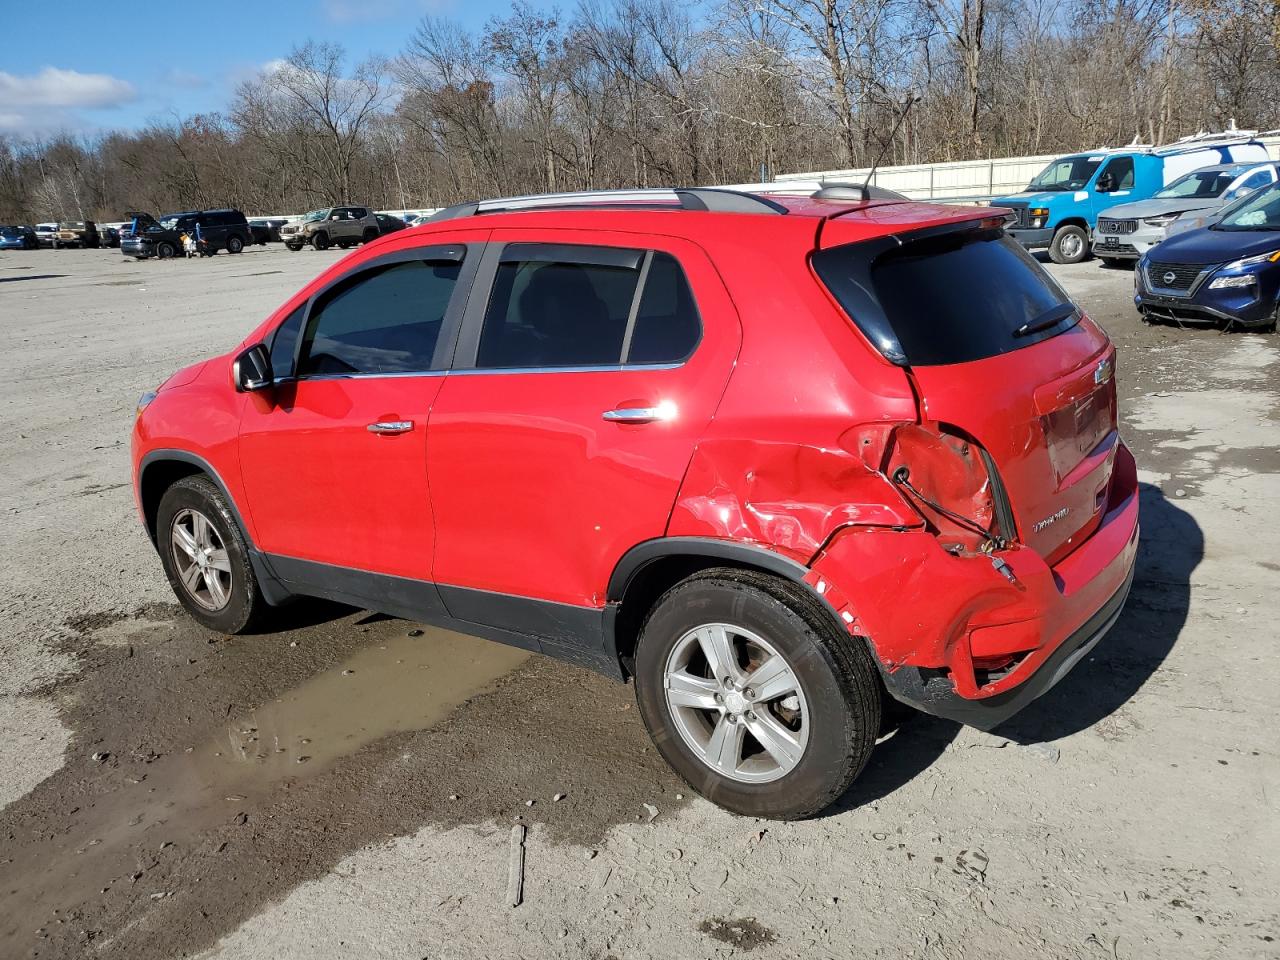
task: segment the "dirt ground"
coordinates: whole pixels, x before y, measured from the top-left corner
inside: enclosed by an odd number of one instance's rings
[[[992,735],[916,716],[883,741],[865,773],[836,807],[811,822],[784,824],[736,818],[691,795],[649,748],[628,688],[554,661],[407,622],[320,603],[292,606],[267,634],[230,638],[205,632],[180,614],[136,517],[129,488],[128,437],[136,397],[177,367],[232,346],[261,316],[338,255],[272,248],[207,261],[134,263],[109,250],[0,254],[0,535],[0,731],[0,957],[217,958],[872,958],[1259,958],[1280,956],[1280,659],[1277,655],[1280,480],[1280,336],[1143,327],[1130,304],[1131,273],[1090,263],[1052,270],[1118,343],[1124,433],[1141,466],[1143,543],[1134,591],[1114,632],[1058,688]],[[515,819],[528,826],[524,904],[506,905],[509,832]]]

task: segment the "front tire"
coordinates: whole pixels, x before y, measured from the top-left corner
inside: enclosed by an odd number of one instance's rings
[[[329,248],[330,243],[328,235],[322,232],[316,232],[311,238],[311,244],[316,251],[323,251]]]
[[[246,543],[223,495],[216,485],[204,476],[191,476],[175,482],[162,496],[156,518],[156,541],[165,573],[180,603],[193,618],[207,628],[228,634],[240,633],[247,629],[266,607],[252,568]]]
[[[176,256],[177,251],[175,246],[171,243],[167,241],[163,241],[156,246],[156,257],[160,259],[168,259]]]
[[[721,568],[695,574],[669,590],[657,603],[642,626],[636,654],[636,695],[642,717],[658,751],[692,788],[716,804],[743,815],[789,820],[813,816],[836,800],[863,768],[873,748],[881,722],[881,685],[868,648],[841,630],[821,603],[798,588],[756,571]]]
[[[1055,264],[1072,264],[1081,262],[1089,256],[1088,236],[1086,231],[1083,227],[1073,224],[1060,227],[1055,234],[1049,248],[1050,257]]]

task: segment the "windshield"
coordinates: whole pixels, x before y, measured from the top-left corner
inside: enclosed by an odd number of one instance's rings
[[[1062,158],[1052,162],[1032,180],[1028,187],[1028,191],[1072,191],[1082,189],[1087,184],[1102,161],[1102,157],[1075,156]]]
[[[1236,167],[1224,170],[1204,170],[1185,175],[1155,194],[1155,198],[1218,198],[1245,167]]]
[[[1217,224],[1213,225],[1211,229],[1225,231],[1280,230],[1280,182],[1248,195],[1227,210]]]
[[[314,211],[308,213],[302,218],[303,222],[311,222],[325,219],[331,208],[326,208]]]
[[[14,226],[0,226],[0,236],[7,237],[22,236],[22,231]]]

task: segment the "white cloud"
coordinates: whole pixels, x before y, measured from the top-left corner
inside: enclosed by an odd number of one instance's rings
[[[132,101],[137,97],[137,92],[129,82],[106,74],[89,74],[46,66],[36,74],[15,75],[0,70],[0,109],[24,112],[33,108],[50,109],[79,109],[113,107]]]

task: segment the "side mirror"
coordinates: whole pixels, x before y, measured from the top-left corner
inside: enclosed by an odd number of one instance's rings
[[[269,389],[273,384],[274,379],[269,350],[264,343],[258,343],[242,351],[233,361],[233,377],[237,392],[254,392]]]

